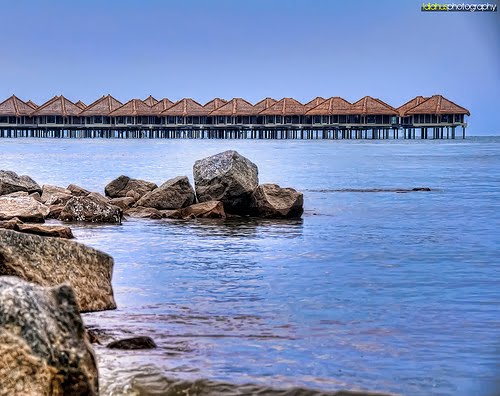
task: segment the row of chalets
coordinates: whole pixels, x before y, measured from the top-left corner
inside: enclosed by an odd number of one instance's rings
[[[332,97],[328,99],[318,97],[304,104],[292,98],[285,98],[278,100],[267,98],[253,104],[241,98],[234,98],[228,101],[218,98],[214,99],[203,105],[190,98],[184,98],[174,103],[166,98],[158,100],[150,96],[144,100],[132,99],[124,104],[110,95],[103,96],[91,104],[87,105],[81,101],[73,102],[63,96],[56,96],[39,106],[30,100],[24,101],[14,95],[0,103],[0,117],[39,116],[74,116],[78,117],[93,116],[119,117],[126,116],[178,116],[182,117],[197,116],[280,116],[376,115],[395,116],[404,117],[420,114],[445,115],[470,115],[469,111],[440,95],[436,95],[429,97],[417,96],[399,107],[395,108],[379,99],[367,96],[355,102],[351,103],[340,97]]]

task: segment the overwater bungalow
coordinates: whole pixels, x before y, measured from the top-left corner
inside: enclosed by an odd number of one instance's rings
[[[32,107],[14,95],[3,101],[0,105],[0,126],[6,126],[4,127],[32,124],[33,122],[31,114],[34,110]]]
[[[85,125],[92,126],[96,128],[103,127],[107,127],[112,124],[110,114],[115,110],[122,106],[123,104],[109,94],[98,99],[91,104],[87,106],[84,110],[79,113],[80,117],[82,117],[82,121]]]
[[[184,98],[175,103],[166,98],[159,101],[151,96],[143,100],[133,99],[123,104],[110,95],[103,96],[87,106],[81,101],[74,103],[63,96],[56,96],[39,107],[31,101],[25,102],[14,95],[0,103],[0,137],[16,136],[81,137],[150,137],[265,138],[282,139],[305,138],[323,139],[400,138],[416,138],[416,130],[420,131],[420,139],[429,138],[428,131],[432,129],[434,139],[455,138],[455,129],[462,126],[464,138],[466,125],[465,116],[470,115],[469,111],[439,94],[430,97],[418,96],[396,108],[377,98],[366,96],[353,103],[339,97],[324,98],[317,97],[304,104],[293,98],[284,98],[278,101],[272,98],[265,98],[253,104],[242,98],[234,98],[228,101],[217,97],[203,105],[190,98]]]
[[[164,117],[164,124],[168,126],[199,125],[205,122],[204,121],[208,113],[204,106],[190,98],[185,98],[180,100],[170,107],[160,113],[160,115]]]

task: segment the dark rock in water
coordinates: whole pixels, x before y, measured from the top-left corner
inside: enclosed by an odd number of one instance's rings
[[[222,202],[218,201],[209,201],[201,203],[195,204],[190,206],[173,212],[168,214],[166,212],[163,216],[166,218],[185,219],[208,218],[217,219],[221,219],[226,218],[226,216]]]
[[[267,218],[300,218],[303,212],[303,194],[292,188],[282,188],[275,184],[264,184],[257,187],[252,195],[251,208],[252,215]]]
[[[69,186],[68,184],[67,190],[69,190],[73,196],[86,196],[90,194],[90,191],[87,190],[79,186],[74,184],[70,184]]]
[[[73,239],[74,237],[70,227],[59,225],[49,225],[27,224],[17,224],[15,228],[17,231],[30,234],[37,234],[35,235],[54,237],[69,239]]]
[[[50,211],[48,207],[29,196],[13,196],[9,195],[0,197],[0,220],[9,220],[14,218],[18,218],[22,221],[33,222],[44,222]]]
[[[76,294],[78,305],[81,311],[98,311],[116,308],[111,282],[113,267],[113,259],[108,255],[79,243],[65,239],[55,238],[49,238],[7,230],[0,230],[0,275],[18,276],[28,281],[36,283],[42,286],[53,286],[68,282],[72,285]]]
[[[98,375],[96,361],[85,331],[71,287],[64,285],[53,288],[44,288],[13,277],[0,277],[0,395],[81,396],[97,396],[99,392],[98,387]]]
[[[139,207],[135,207],[126,210],[125,215],[130,217],[137,218],[141,218],[160,219],[164,216],[162,214],[159,210],[152,208]]]
[[[136,336],[138,337],[133,337],[125,339],[114,341],[108,344],[106,348],[115,349],[133,350],[140,349],[152,349],[157,347],[157,346],[153,339],[147,336]]]
[[[71,191],[61,187],[50,185],[43,185],[42,189],[41,202],[48,206],[53,205],[62,204],[66,204],[72,197]]]
[[[137,179],[132,179],[127,176],[121,175],[116,179],[107,184],[105,188],[105,194],[112,198],[125,197],[128,192],[132,190],[142,196],[149,192],[158,187],[157,185],[151,182],[146,181]]]
[[[419,187],[415,188],[412,188],[412,191],[427,191],[425,192],[431,191],[431,188],[425,187]]]
[[[135,199],[132,197],[121,197],[119,198],[112,198],[110,201],[111,204],[120,208],[123,210],[127,210],[129,208],[135,203]]]
[[[0,170],[0,196],[20,191],[24,191],[30,193],[37,192],[41,194],[42,190],[40,186],[32,179],[28,176],[18,176],[15,172],[9,171]]]
[[[64,221],[82,222],[103,223],[121,223],[123,211],[119,208],[108,203],[105,198],[96,193],[92,193],[85,197],[72,197],[67,203],[59,215],[59,220]]]
[[[193,170],[196,191],[198,202],[215,201],[221,201],[226,212],[232,214],[247,214],[251,198],[252,193],[258,185],[258,169],[256,165],[235,151],[230,150],[195,162]]]
[[[138,200],[136,205],[138,206],[154,208],[160,210],[164,210],[184,208],[194,203],[196,198],[194,190],[186,176],[181,176],[168,180],[159,187],[145,194],[142,198]]]

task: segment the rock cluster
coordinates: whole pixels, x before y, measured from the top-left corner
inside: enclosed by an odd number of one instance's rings
[[[303,212],[303,194],[291,188],[282,188],[275,184],[259,184],[257,166],[252,162],[235,151],[231,150],[196,161],[193,167],[194,189],[187,176],[179,176],[168,180],[159,186],[152,182],[132,178],[122,175],[108,183],[104,190],[105,195],[89,191],[74,184],[64,187],[49,185],[40,186],[28,176],[20,176],[10,171],[0,171],[0,228],[5,228],[51,236],[67,237],[71,234],[61,229],[50,230],[41,226],[18,226],[19,222],[42,223],[47,219],[57,219],[64,222],[121,223],[124,214],[129,217],[159,219],[163,218],[180,219],[209,218],[224,218],[228,215],[235,216],[250,216],[270,218],[300,218]]]

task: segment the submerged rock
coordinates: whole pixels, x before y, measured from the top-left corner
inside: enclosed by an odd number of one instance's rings
[[[14,172],[10,171],[0,170],[0,196],[20,191],[31,193],[37,192],[41,194],[42,190],[40,186],[31,178],[25,175],[19,176]]]
[[[0,220],[9,220],[14,218],[18,218],[22,221],[35,222],[43,222],[50,212],[49,208],[36,200],[30,196],[13,196],[9,195],[0,197]]]
[[[136,336],[138,337],[133,337],[125,339],[117,340],[112,342],[107,345],[107,348],[112,349],[134,350],[141,349],[152,349],[158,347],[154,341],[151,337],[145,336]]]
[[[194,190],[186,176],[180,176],[169,180],[164,183],[159,187],[147,193],[137,201],[137,206],[154,208],[160,210],[179,209],[193,204],[196,198]]]
[[[292,188],[282,188],[278,185],[274,184],[264,184],[257,187],[252,195],[251,208],[252,215],[267,218],[300,218],[303,212],[303,194]]]
[[[160,219],[164,216],[162,214],[158,209],[152,208],[139,207],[135,207],[126,210],[125,215],[130,217],[137,218],[141,218]]]
[[[123,211],[119,207],[109,204],[105,198],[96,193],[92,193],[84,197],[72,197],[63,208],[58,218],[62,221],[86,222],[99,223],[121,223]]]
[[[171,213],[164,213],[165,218],[185,219],[208,218],[213,218],[222,219],[226,217],[223,204],[219,201],[209,201],[201,203],[195,204],[185,208],[175,211]]]
[[[116,308],[111,282],[113,267],[113,259],[108,255],[79,243],[65,239],[44,237],[7,230],[0,230],[0,275],[18,276],[28,281],[36,283],[42,286],[55,286],[69,281],[75,291],[78,305],[81,311],[98,311]]]
[[[258,185],[258,169],[255,164],[235,151],[230,150],[195,162],[193,169],[196,193],[199,202],[214,201],[221,201],[226,212],[234,214],[247,214],[248,211],[252,193]]]
[[[133,179],[125,175],[121,175],[116,179],[107,184],[105,188],[105,194],[112,198],[125,197],[128,192],[133,190],[141,196],[142,196],[149,192],[158,187],[155,183],[137,179]]]
[[[28,224],[17,224],[15,228],[16,231],[43,236],[55,237],[69,239],[73,239],[74,237],[70,227],[59,225],[50,225]]]
[[[78,309],[73,291],[70,286],[64,285],[53,288],[44,288],[13,277],[0,277],[0,395],[81,396],[97,396],[99,392],[98,387],[98,375],[95,357],[88,341]]]

